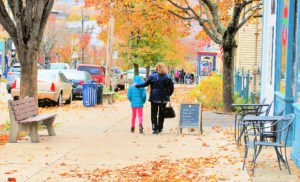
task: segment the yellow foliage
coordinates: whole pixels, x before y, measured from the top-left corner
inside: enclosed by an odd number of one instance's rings
[[[222,105],[222,77],[213,72],[212,75],[213,76],[209,76],[200,81],[200,83],[195,89],[190,92],[190,97],[195,98],[199,101],[197,102],[201,102],[203,107],[206,109],[221,109]]]

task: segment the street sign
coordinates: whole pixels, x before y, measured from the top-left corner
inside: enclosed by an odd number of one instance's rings
[[[112,57],[115,61],[116,60],[118,59],[118,52],[116,51],[114,51]]]
[[[70,57],[73,59],[77,59],[78,57],[78,56],[77,52],[73,52],[72,56]]]
[[[181,104],[180,109],[179,129],[179,132],[181,135],[183,127],[184,128],[198,128],[199,130],[198,134],[202,133],[202,118],[201,105],[199,104]]]

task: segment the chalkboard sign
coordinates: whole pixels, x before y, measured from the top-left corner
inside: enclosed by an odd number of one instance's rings
[[[180,111],[180,116],[179,127],[180,131],[178,132],[182,133],[182,128],[197,128],[199,129],[199,133],[201,132],[202,134],[202,120],[201,105],[199,104],[181,104]]]

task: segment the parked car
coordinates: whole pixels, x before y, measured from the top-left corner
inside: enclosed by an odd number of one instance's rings
[[[21,71],[21,67],[20,63],[17,63],[13,65],[9,70],[7,75],[7,79],[6,86],[8,93],[12,93],[11,92],[12,85],[14,81],[15,80],[20,78]],[[39,64],[37,64],[37,66],[38,70],[42,69],[42,66]]]
[[[52,63],[51,62],[50,67],[49,69],[54,70],[67,70],[65,69],[69,70],[70,68],[69,64],[65,63]]]
[[[2,66],[0,64],[0,83],[3,75],[2,69]]]
[[[72,83],[68,81],[64,74],[63,73],[59,71],[49,70],[39,70],[38,73],[37,77],[38,83],[37,81],[38,92],[37,96],[39,101],[42,102],[48,103],[52,103],[59,106],[65,101],[66,104],[70,104],[72,101]],[[11,94],[14,100],[18,100],[20,93],[20,79],[18,78],[13,82],[12,87]]]
[[[94,65],[84,64],[80,64],[77,66],[77,70],[81,71],[85,71],[89,73],[92,77],[92,78],[96,83],[100,83],[105,84],[105,68],[104,66]]]
[[[125,88],[125,78],[124,73],[120,68],[116,67],[115,67],[110,70],[113,71],[114,69],[114,76],[116,88],[113,90],[117,91],[120,90],[124,90]]]
[[[21,67],[19,63],[14,64],[11,68],[10,68],[8,73],[7,74],[7,79],[6,86],[8,93],[11,93],[12,85],[15,80],[20,78],[21,71]]]
[[[129,83],[133,83],[132,82],[134,75],[134,69],[131,69],[127,71],[126,74],[127,79]],[[146,78],[146,68],[141,67],[140,69],[139,67],[139,76],[142,77],[143,80],[147,79]]]
[[[66,71],[62,71],[62,72],[66,77],[68,81],[72,82],[73,92],[72,91],[73,98],[74,98],[82,96],[82,85],[88,83],[93,83],[94,81],[89,73],[85,71],[71,70],[64,70]]]

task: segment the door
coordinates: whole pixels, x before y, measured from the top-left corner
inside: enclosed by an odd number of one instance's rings
[[[68,100],[70,97],[70,95],[72,91],[72,86],[70,82],[68,82],[68,81],[64,74],[60,73],[59,74],[59,75],[61,82],[63,92],[62,99],[64,100]]]

